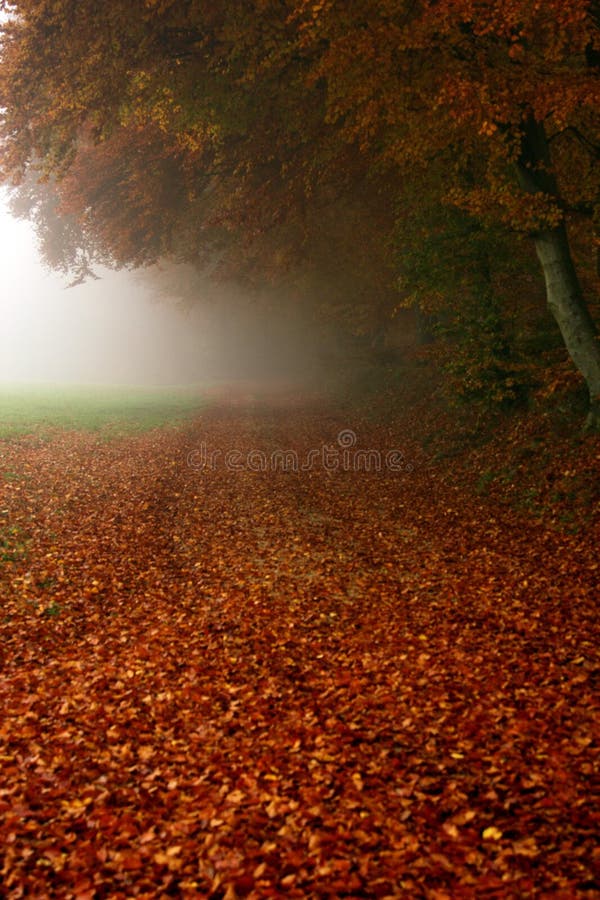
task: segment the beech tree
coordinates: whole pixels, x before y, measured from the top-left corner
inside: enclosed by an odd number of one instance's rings
[[[499,223],[532,237],[545,279],[548,304],[590,395],[589,428],[600,428],[600,344],[570,253],[568,230],[575,219],[588,221],[591,248],[600,187],[599,20],[597,0],[548,0],[543,5],[521,0],[361,0],[343,7],[330,0],[266,0],[258,8],[245,0],[207,5],[190,0],[119,0],[103,5],[90,0],[0,0],[9,17],[2,30],[0,93],[3,180],[17,182],[31,169],[58,180],[62,208],[85,223],[85,232],[102,256],[122,265],[149,262],[164,253],[190,259],[227,251],[230,268],[245,270],[255,254],[266,269],[310,249],[321,204],[331,208],[369,175],[374,185],[396,185],[388,194],[391,205],[418,169],[430,202],[451,203],[486,223]],[[372,231],[382,246],[388,237],[380,222]]]
[[[3,128],[5,174],[18,180],[28,171],[52,177],[52,184],[40,184],[38,194],[56,193],[56,201],[30,205],[45,235],[56,220],[42,221],[50,207],[77,221],[94,250],[84,254],[67,240],[77,240],[77,231],[63,231],[62,263],[92,258],[108,266],[149,265],[166,255],[250,285],[279,278],[305,303],[310,292],[320,297],[325,319],[335,313],[355,332],[368,333],[394,304],[394,277],[381,228],[391,229],[389,200],[366,175],[366,160],[324,121],[324,91],[307,88],[310,54],[299,49],[296,26],[276,3],[257,18],[253,4],[241,3],[203,10],[194,4],[126,5],[79,4],[70,18],[68,4],[15,3],[16,17],[5,27],[2,78],[5,114]],[[45,42],[55,65],[40,68],[36,47]],[[77,68],[89,40],[91,59],[85,72]],[[61,31],[46,29],[47,22],[64,19]],[[35,91],[26,73],[36,70]],[[27,196],[32,192],[32,177],[27,178]],[[110,98],[101,85],[110,83]],[[307,90],[314,102],[307,108]]]
[[[345,167],[334,165],[333,156],[347,154],[346,147],[328,148],[327,162],[314,157],[315,129],[323,126],[316,109],[306,112],[304,72],[288,65],[291,52],[284,18],[266,8],[257,21],[253,5],[241,2],[203,9],[194,3],[81,3],[22,1],[0,5],[13,13],[3,28],[0,90],[2,101],[2,167],[5,179],[18,182],[29,169],[56,178],[65,208],[85,217],[106,235],[103,225],[116,218],[112,241],[118,258],[155,256],[158,241],[166,252],[174,247],[168,233],[178,211],[180,252],[198,250],[205,229],[236,231],[247,237],[278,227],[290,210],[301,211],[302,202],[320,164],[342,173]],[[132,226],[121,250],[116,247],[129,212]],[[182,247],[182,232],[196,231],[195,248]],[[152,238],[139,227],[139,213],[152,225]],[[288,68],[282,93],[281,68]],[[164,203],[172,210],[163,217]]]
[[[531,235],[545,277],[548,305],[560,328],[567,350],[586,382],[591,397],[587,428],[600,428],[600,348],[598,332],[584,299],[570,251],[567,229],[572,216],[588,217],[591,246],[600,187],[600,69],[600,18],[597,4],[588,0],[551,0],[539,5],[520,0],[427,0],[416,4],[399,0],[357,3],[342,14],[333,2],[320,2],[299,4],[298,15],[305,45],[324,47],[311,76],[327,83],[329,118],[338,122],[342,136],[360,145],[368,156],[408,177],[415,168],[445,167],[446,177],[439,201],[456,204],[487,221],[497,219]]]

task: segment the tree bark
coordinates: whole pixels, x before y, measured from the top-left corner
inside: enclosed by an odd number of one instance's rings
[[[585,379],[591,401],[585,430],[600,431],[600,342],[597,330],[583,297],[572,259],[565,227],[561,227],[534,235],[536,251],[544,272],[548,305],[558,325],[571,359]]]
[[[575,365],[585,380],[589,394],[589,411],[585,426],[588,431],[600,431],[600,340],[597,328],[586,304],[572,258],[565,223],[553,227],[543,228],[532,235],[538,257],[544,274],[548,306],[558,325],[568,352]],[[525,124],[517,170],[521,186],[531,193],[544,193],[559,200],[558,186],[551,170],[550,154],[543,124],[535,121],[531,118]]]

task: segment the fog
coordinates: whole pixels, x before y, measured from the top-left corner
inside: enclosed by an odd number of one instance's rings
[[[157,299],[156,293],[136,273],[99,271],[100,279],[71,288],[62,276],[48,272],[40,261],[34,232],[28,223],[13,218],[7,209],[4,195],[0,195],[0,243],[2,258],[2,274],[0,346],[0,382],[31,382],[165,386],[198,384],[210,380],[253,378],[278,380],[312,378],[315,370],[314,335],[297,317],[293,323],[282,317],[257,313],[256,304],[232,291],[208,286],[193,308],[183,311],[173,298]]]

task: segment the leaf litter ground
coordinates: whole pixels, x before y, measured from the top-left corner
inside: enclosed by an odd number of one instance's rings
[[[457,487],[433,469],[407,433],[356,422],[357,447],[402,450],[402,471],[325,470],[322,447],[339,452],[338,436],[346,424],[325,408],[236,408],[219,405],[192,424],[107,442],[97,435],[58,431],[50,441],[31,436],[3,442],[2,542],[0,793],[1,896],[6,897],[122,898],[171,896],[190,898],[447,898],[600,897],[598,833],[598,535],[560,535]],[[322,453],[304,472],[253,471],[275,449]],[[201,449],[238,451],[236,472],[220,461],[201,469]]]

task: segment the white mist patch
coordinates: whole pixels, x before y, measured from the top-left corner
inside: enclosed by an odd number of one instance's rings
[[[200,309],[186,313],[156,302],[130,273],[103,271],[100,279],[69,289],[62,277],[47,272],[39,260],[34,233],[27,223],[16,220],[2,207],[0,211],[0,232],[2,287],[0,298],[0,381],[37,381],[115,384],[190,384],[201,380],[207,375],[202,361],[206,342]]]
[[[40,261],[35,234],[29,223],[12,218],[0,196],[0,243],[2,286],[0,297],[0,382],[153,386],[197,385],[211,382],[253,382],[255,394],[259,382],[270,392],[279,385],[311,386],[319,376],[319,332],[301,306],[289,299],[246,295],[230,285],[217,284],[196,274],[184,307],[183,296],[177,289],[177,266],[171,266],[175,275],[171,291],[168,282],[157,280],[152,269],[132,273],[96,269],[101,278],[68,288],[68,279],[47,270]]]

